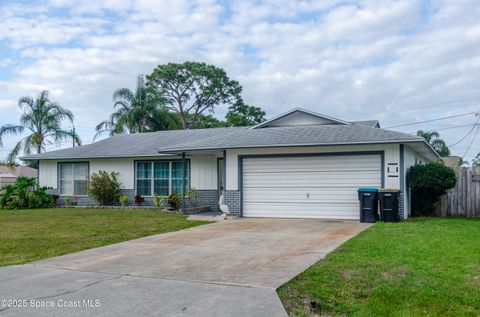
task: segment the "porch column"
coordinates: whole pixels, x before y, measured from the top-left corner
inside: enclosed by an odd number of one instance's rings
[[[186,184],[186,157],[185,152],[182,152],[182,180],[181,187],[182,207],[182,213],[185,213],[186,209],[186,200],[185,196],[186,190],[185,186]]]

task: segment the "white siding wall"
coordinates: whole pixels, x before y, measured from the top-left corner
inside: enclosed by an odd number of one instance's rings
[[[39,166],[39,182],[40,186],[46,186],[48,187],[57,188],[57,161],[52,161],[47,160],[43,161],[40,161]]]
[[[191,159],[191,186],[197,189],[206,190],[217,190],[217,158],[214,156],[192,156]]]
[[[122,184],[122,188],[127,189],[135,189],[134,161],[139,160],[159,159],[157,158],[119,158],[117,159],[102,159],[80,160],[72,160],[75,161],[90,162],[90,175],[101,170],[109,172],[114,171],[119,173],[118,179]],[[213,156],[194,156],[190,158],[191,164],[191,185],[200,190],[206,190],[217,189],[217,158]],[[57,188],[57,165],[58,161],[54,160],[45,160],[40,162],[39,175],[40,185]]]
[[[227,161],[226,190],[238,190],[238,155],[245,155],[268,154],[312,153],[331,153],[346,152],[369,151],[384,151],[385,157],[385,187],[399,189],[400,187],[399,177],[388,177],[386,169],[387,169],[388,163],[400,163],[399,144],[388,144],[384,145],[363,145],[341,146],[304,147],[280,148],[250,149],[237,149],[227,150]]]
[[[404,148],[404,181],[405,186],[404,205],[404,212],[405,218],[411,215],[411,192],[407,182],[407,173],[409,168],[417,164],[421,164],[429,162],[430,160],[419,153],[415,151],[407,145]]]
[[[120,159],[94,159],[90,160],[90,175],[94,173],[98,173],[100,171],[115,172],[119,172],[118,179],[122,185],[122,189],[134,189],[134,159],[130,158]]]
[[[323,118],[300,112],[296,112],[288,116],[274,121],[268,124],[268,126],[273,127],[289,126],[308,125],[332,124],[332,120],[330,120]]]
[[[407,179],[407,174],[408,170],[411,166],[415,165],[415,159],[416,157],[415,152],[406,146],[405,145],[404,152],[404,182],[405,186],[404,203],[404,214],[405,218],[406,218],[411,215],[411,195],[410,190],[408,186]]]

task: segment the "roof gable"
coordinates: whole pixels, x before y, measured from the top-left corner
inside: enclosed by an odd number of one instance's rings
[[[274,127],[298,126],[315,125],[336,125],[340,124],[342,125],[349,124],[348,122],[331,117],[307,110],[300,108],[296,108],[279,116],[278,116],[252,127],[252,129]]]

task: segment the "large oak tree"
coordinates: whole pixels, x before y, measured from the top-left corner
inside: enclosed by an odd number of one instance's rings
[[[164,93],[169,100],[169,103],[165,107],[178,114],[183,128],[195,128],[198,120],[205,111],[213,111],[216,105],[232,105],[241,99],[240,95],[242,88],[238,82],[230,79],[224,70],[215,66],[197,62],[185,62],[181,64],[171,63],[157,66],[152,73],[147,78],[149,85],[156,88]]]

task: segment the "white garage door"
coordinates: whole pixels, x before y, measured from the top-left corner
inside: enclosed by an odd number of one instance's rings
[[[359,205],[357,191],[359,187],[381,187],[381,155],[366,155],[311,156],[299,157],[277,157],[243,158],[243,217],[250,217],[319,218],[346,219],[359,219]]]

